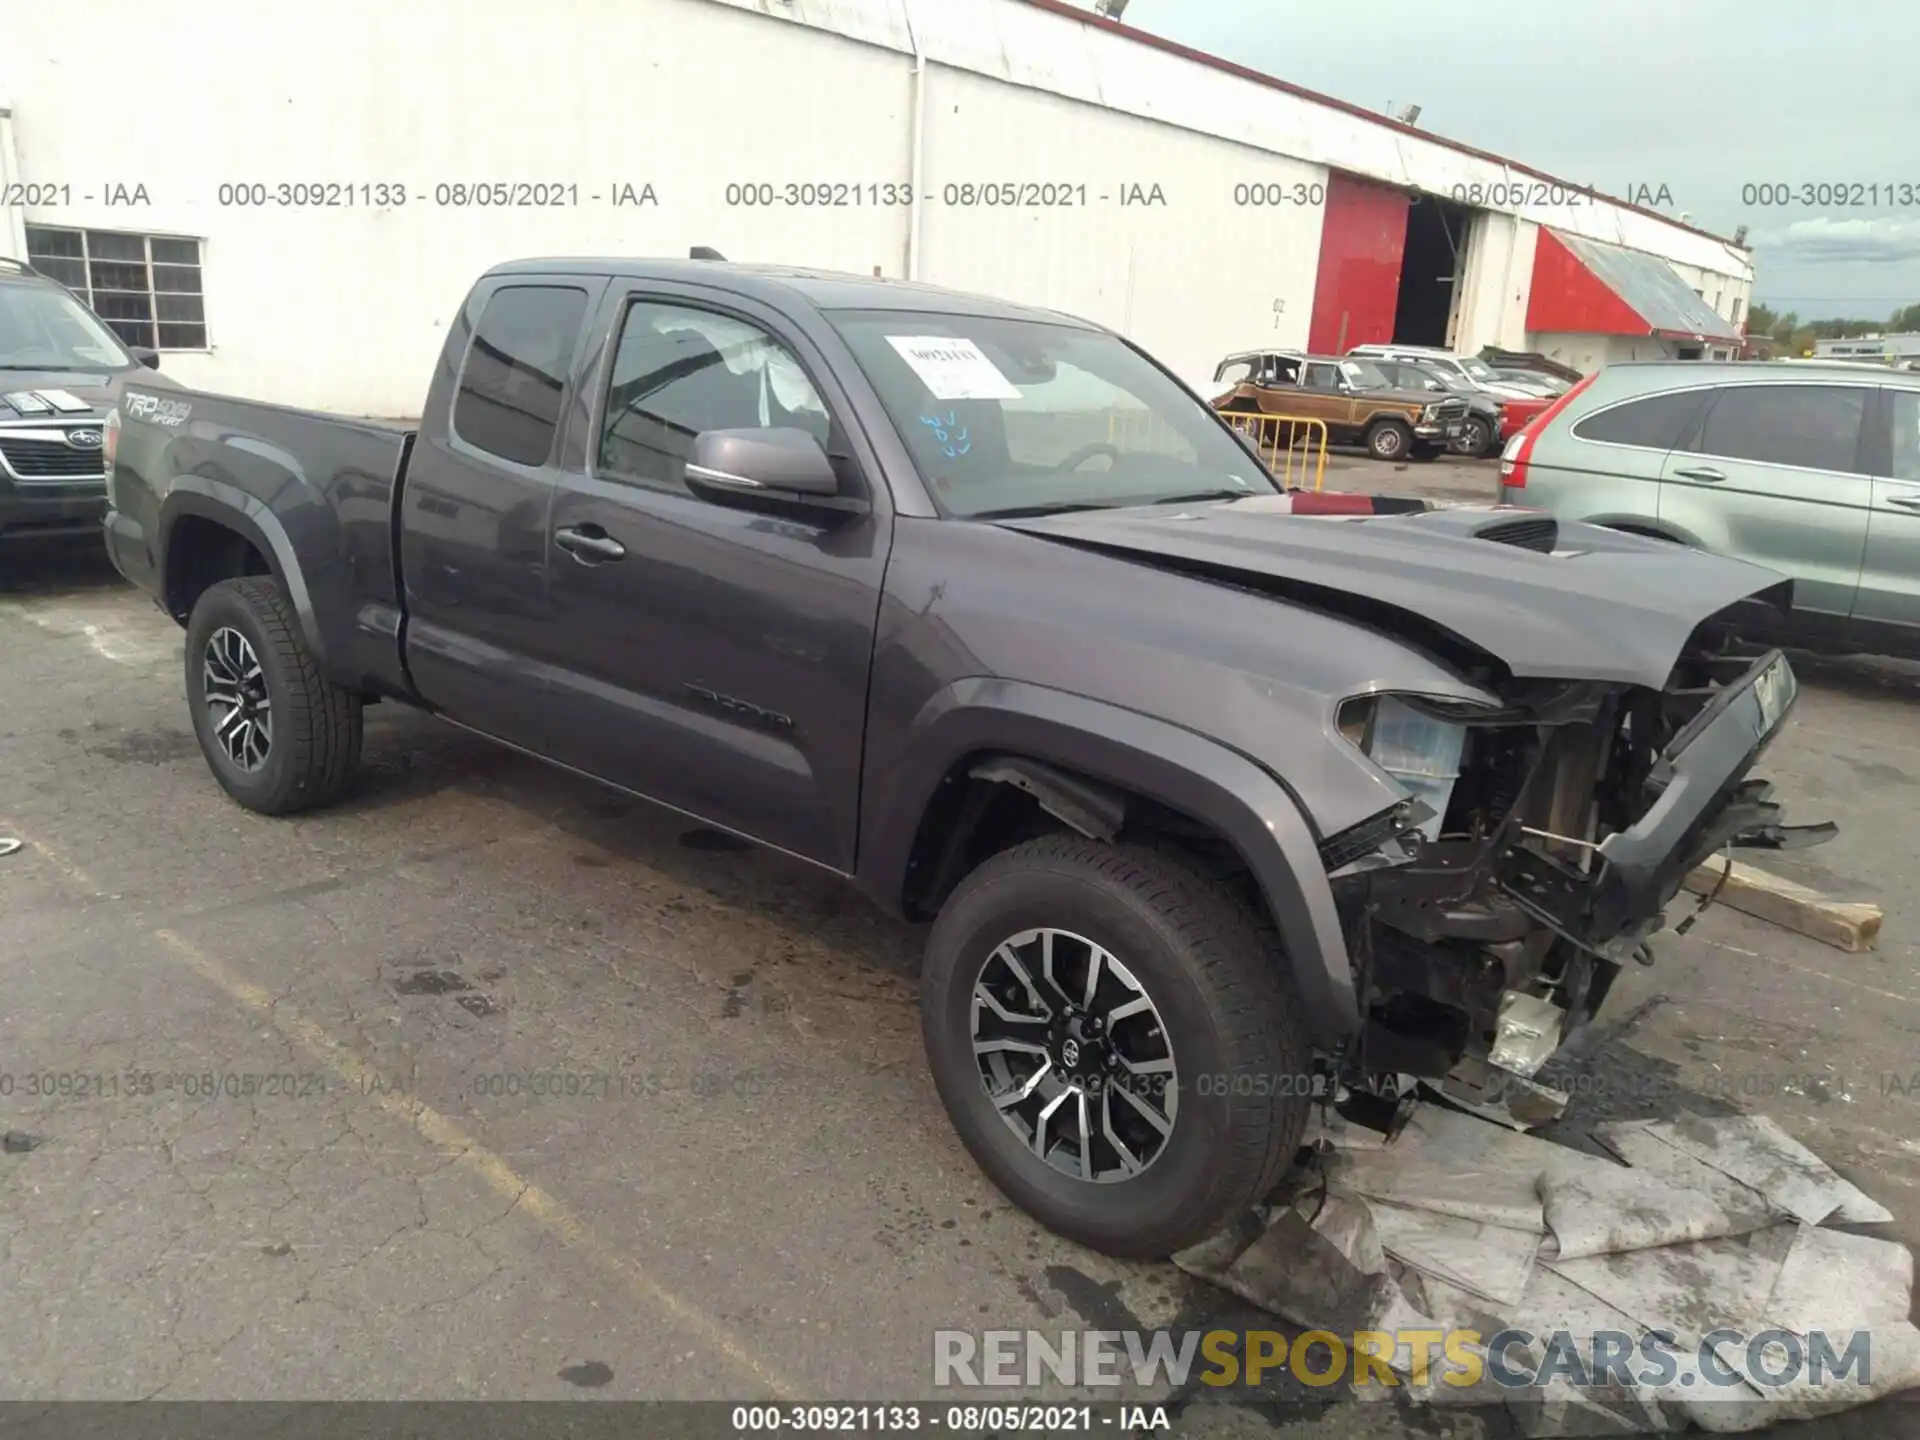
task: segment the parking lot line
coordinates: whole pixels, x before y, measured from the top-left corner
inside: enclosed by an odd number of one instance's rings
[[[1908,1005],[1920,1004],[1916,997],[1886,990],[1843,976],[1824,971],[1812,966],[1799,963],[1788,956],[1776,952],[1763,957],[1800,973],[1817,977],[1834,984],[1850,987],[1878,997]],[[1703,942],[1714,948],[1731,951],[1746,956],[1754,956],[1758,953],[1708,939]]]
[[[519,1172],[451,1118],[415,1099],[392,1093],[378,1083],[381,1075],[348,1045],[268,991],[238,975],[172,929],[162,928],[150,932],[174,958],[256,1018],[262,1018],[377,1106],[479,1178],[521,1214],[696,1335],[777,1399],[792,1401],[810,1399],[805,1387],[789,1379],[757,1355],[749,1342],[694,1303],[656,1279],[632,1257],[607,1244],[553,1194]],[[100,893],[100,885],[83,869],[0,815],[0,831],[20,837],[66,879],[91,893]]]

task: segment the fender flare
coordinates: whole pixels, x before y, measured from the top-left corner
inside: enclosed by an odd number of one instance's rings
[[[176,476],[161,506],[159,520],[160,592],[163,597],[169,593],[168,571],[170,567],[172,529],[179,519],[189,515],[208,519],[244,536],[266,559],[272,574],[293,606],[305,642],[315,661],[325,667],[326,651],[313,603],[291,540],[279,519],[265,504],[239,488],[218,479],[192,473]]]
[[[906,729],[891,760],[869,756],[870,780],[862,821],[858,879],[881,904],[899,914],[906,887],[908,862],[922,817],[942,781],[962,760],[1018,757],[1060,766],[1104,784],[1140,794],[1212,826],[1236,848],[1260,885],[1294,975],[1309,1035],[1327,1047],[1355,1033],[1361,1020],[1344,933],[1313,829],[1297,801],[1277,777],[1246,756],[1193,731],[1105,702],[1025,682],[977,677],[957,681],[936,692]]]

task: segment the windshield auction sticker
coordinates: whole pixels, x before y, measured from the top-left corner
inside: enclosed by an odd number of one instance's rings
[[[888,336],[887,340],[925,384],[935,398],[944,400],[1019,399],[1021,394],[970,338],[945,336]]]

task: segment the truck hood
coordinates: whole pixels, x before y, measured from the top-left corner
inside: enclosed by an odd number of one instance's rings
[[[1249,585],[1420,641],[1440,632],[1500,662],[1516,677],[1604,681],[1663,689],[1690,635],[1703,621],[1750,597],[1784,606],[1791,601],[1791,582],[1771,570],[1667,543],[1582,524],[1562,524],[1546,513],[1508,507],[1459,506],[1416,514],[1313,518],[1289,513],[1290,497],[1275,496],[1197,505],[1085,511],[997,522],[1029,535],[1231,584]]]

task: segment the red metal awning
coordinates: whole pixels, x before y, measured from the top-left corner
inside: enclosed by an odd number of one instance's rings
[[[1742,338],[1736,327],[1715,312],[1665,260],[1651,254],[1543,228],[1539,232],[1526,321],[1528,332],[1654,336],[1678,340],[1736,342]]]

